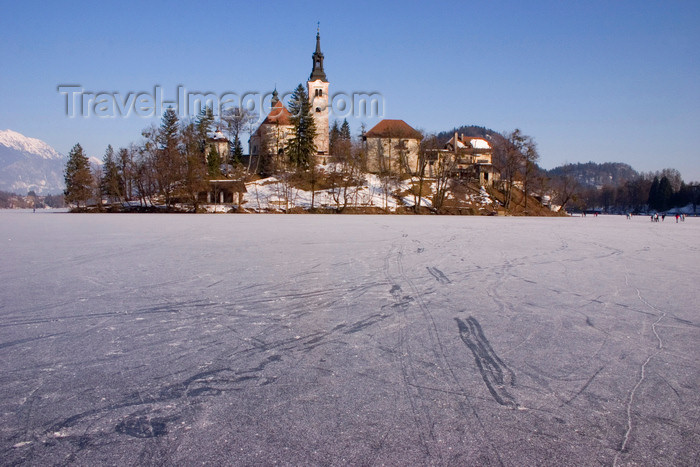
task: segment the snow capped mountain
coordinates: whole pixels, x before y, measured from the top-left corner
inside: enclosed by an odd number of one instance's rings
[[[9,129],[7,130],[0,130],[0,146],[4,146],[25,153],[38,156],[44,159],[63,159],[64,157],[53,148],[46,143],[36,138],[27,137],[15,131]]]
[[[0,130],[0,190],[23,194],[33,189],[37,194],[53,194],[61,192],[64,187],[63,175],[66,158],[46,143],[38,139],[25,136],[17,132],[9,130]]]

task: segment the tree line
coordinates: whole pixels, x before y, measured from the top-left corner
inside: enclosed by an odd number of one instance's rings
[[[624,176],[607,175],[603,176],[595,175],[595,167],[600,167],[603,174],[607,174],[613,163],[604,164],[586,163],[584,177],[576,170],[581,164],[568,164],[550,171],[548,175],[553,182],[556,201],[567,209],[576,211],[599,210],[608,213],[633,213],[664,212],[668,210],[698,204],[698,183],[687,184],[682,178],[678,170],[670,168],[655,172],[638,173],[628,166],[622,168]],[[598,183],[590,183],[594,179]]]
[[[293,131],[283,150],[269,158],[263,166],[251,166],[252,157],[245,161],[241,141],[244,133],[252,134],[256,117],[244,109],[231,109],[216,118],[210,108],[205,108],[194,118],[181,121],[173,109],[166,109],[159,125],[143,129],[141,142],[117,149],[107,146],[100,168],[93,168],[79,143],[71,149],[65,171],[65,202],[81,208],[92,202],[101,208],[103,199],[110,203],[138,201],[141,206],[164,205],[171,208],[177,204],[189,206],[196,211],[200,204],[200,193],[208,189],[209,181],[224,178],[250,181],[259,173],[276,176],[284,191],[290,193],[293,188],[303,188],[312,192],[311,209],[315,207],[316,190],[329,190],[338,211],[360,204],[358,193],[367,176],[366,149],[363,140],[364,124],[355,138],[347,121],[333,123],[328,134],[333,163],[320,169],[314,164],[316,128],[305,87],[299,84],[292,95],[289,106]],[[697,192],[683,182],[678,171],[667,169],[658,173],[638,174],[626,164],[585,164],[569,164],[547,172],[538,166],[539,156],[535,140],[518,129],[501,134],[479,126],[465,126],[451,132],[424,135],[420,146],[419,167],[410,189],[414,199],[414,210],[419,213],[422,198],[430,198],[433,212],[443,212],[446,200],[453,194],[464,192],[466,181],[455,178],[457,158],[443,152],[440,158],[434,157],[454,131],[488,139],[491,143],[493,167],[500,179],[493,186],[504,209],[527,213],[529,203],[550,198],[551,203],[567,210],[602,209],[607,212],[641,212],[649,209],[661,211],[695,202]],[[409,175],[385,170],[377,174],[381,181],[386,209],[391,195]],[[209,136],[215,130],[223,131],[231,143],[225,153],[221,153]],[[603,185],[589,186],[602,181]]]
[[[162,204],[171,208],[176,204],[190,205],[196,211],[200,205],[199,194],[207,189],[209,181],[223,178],[244,179],[254,171],[249,162],[246,167],[243,163],[244,156],[241,141],[244,132],[252,133],[255,115],[245,109],[235,108],[226,111],[217,119],[209,107],[202,110],[195,119],[181,121],[172,107],[165,110],[159,126],[151,126],[142,131],[142,142],[118,149],[108,146],[102,160],[102,167],[91,167],[88,157],[80,144],[76,144],[70,151],[64,174],[66,188],[64,192],[65,202],[81,208],[94,201],[99,208],[105,198],[108,203],[138,201],[143,206]],[[285,149],[289,164],[300,170],[308,169],[315,150],[313,140],[316,132],[307,93],[301,83],[293,94],[289,105],[292,116],[293,134]],[[227,153],[222,154],[210,135],[216,129],[226,132],[230,144]]]

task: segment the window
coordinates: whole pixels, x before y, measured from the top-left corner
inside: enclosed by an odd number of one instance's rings
[[[320,113],[321,112],[321,108],[319,107],[317,107],[316,110],[317,113]]]
[[[315,92],[315,97],[322,97],[323,95],[323,90],[321,89],[316,89]]]

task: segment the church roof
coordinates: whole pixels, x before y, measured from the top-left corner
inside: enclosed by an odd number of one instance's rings
[[[261,129],[263,125],[278,125],[282,126],[287,125],[292,125],[290,120],[291,114],[281,101],[277,100],[271,109],[269,113],[265,119],[255,132],[255,134],[259,134]]]
[[[320,80],[327,83],[327,78],[323,66],[324,55],[321,51],[320,40],[320,32],[317,31],[316,42],[316,48],[314,53],[312,54],[313,66],[309,81],[313,81]]]
[[[289,125],[291,124],[290,120],[291,114],[281,101],[277,101],[272,107],[269,114],[264,121],[263,124],[270,124]]]
[[[422,139],[422,134],[402,120],[384,119],[367,132],[365,136],[370,138],[375,137],[392,138],[399,138]]]

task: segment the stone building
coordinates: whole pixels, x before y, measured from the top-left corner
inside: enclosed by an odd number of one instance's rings
[[[230,149],[230,142],[226,136],[222,133],[220,129],[217,129],[215,132],[209,135],[209,142],[211,146],[215,148],[223,161],[227,161],[229,157]]]
[[[251,161],[251,167],[264,167],[278,159],[282,159],[284,155],[284,150],[288,140],[292,137],[293,126],[291,124],[289,111],[279,99],[277,90],[274,90],[271,102],[271,108],[270,112],[262,123],[251,136],[249,141],[249,145]]]
[[[363,135],[363,141],[365,145],[367,171],[376,173],[389,172],[400,174],[417,174],[420,168],[419,161],[420,143],[423,135],[402,120],[396,120],[384,119]]]
[[[445,145],[445,151],[452,154],[454,158],[454,164],[452,173],[455,178],[470,180],[482,186],[492,186],[496,175],[492,163],[492,156],[493,150],[489,141],[484,138],[478,137],[466,137],[455,132],[453,136]]]
[[[198,193],[198,201],[202,203],[209,204],[236,205],[241,206],[244,202],[244,196],[247,191],[244,181],[225,179],[220,180],[209,180],[207,184],[207,189]]]

